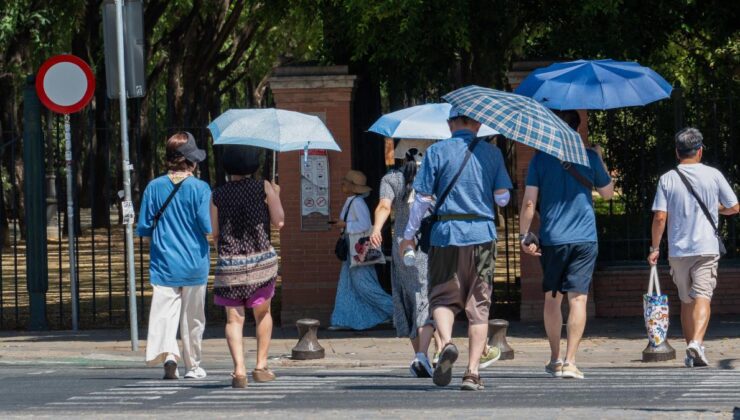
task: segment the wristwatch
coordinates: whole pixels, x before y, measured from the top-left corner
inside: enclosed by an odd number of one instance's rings
[[[649,251],[650,253],[659,252],[659,248],[660,248],[659,246],[657,247],[650,246],[649,249]]]

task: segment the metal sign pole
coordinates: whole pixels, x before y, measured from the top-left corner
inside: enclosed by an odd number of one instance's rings
[[[73,332],[78,330],[78,302],[75,245],[75,233],[74,200],[73,188],[74,184],[73,175],[73,160],[70,121],[70,114],[64,114],[65,150],[66,172],[67,200],[67,221],[69,262],[71,293],[72,327]]]
[[[121,135],[122,162],[124,197],[123,208],[132,208],[130,173],[132,165],[129,160],[129,148],[127,118],[126,89],[124,49],[123,16],[123,0],[115,0],[116,12],[116,32],[118,64],[119,99]],[[133,235],[133,217],[129,218],[124,217],[125,222],[126,246],[127,253],[126,260],[128,272],[130,330],[132,351],[138,351],[138,325],[135,276],[134,246]]]

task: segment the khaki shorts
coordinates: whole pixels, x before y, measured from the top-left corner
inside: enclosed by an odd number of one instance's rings
[[[701,297],[711,300],[716,285],[719,256],[717,255],[704,256],[670,257],[669,262],[671,269],[671,274],[673,281],[677,287],[680,300],[684,303],[691,303],[695,297]]]
[[[429,304],[431,312],[438,307],[447,307],[456,315],[464,309],[470,324],[480,324],[488,322],[491,302],[493,270],[495,262],[496,241],[484,244],[459,247],[454,246],[444,247],[432,247],[429,253]]]

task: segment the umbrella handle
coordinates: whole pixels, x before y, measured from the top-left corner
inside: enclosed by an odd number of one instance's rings
[[[278,182],[276,175],[276,156],[277,152],[273,150],[272,155],[272,180],[275,184],[276,183]]]

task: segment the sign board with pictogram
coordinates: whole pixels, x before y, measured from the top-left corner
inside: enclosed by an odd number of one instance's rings
[[[302,230],[307,231],[320,231],[329,230],[330,227],[328,223],[330,219],[329,200],[329,170],[328,155],[326,151],[322,150],[308,150],[308,155],[304,157],[304,152],[300,151],[301,185],[301,212]]]

